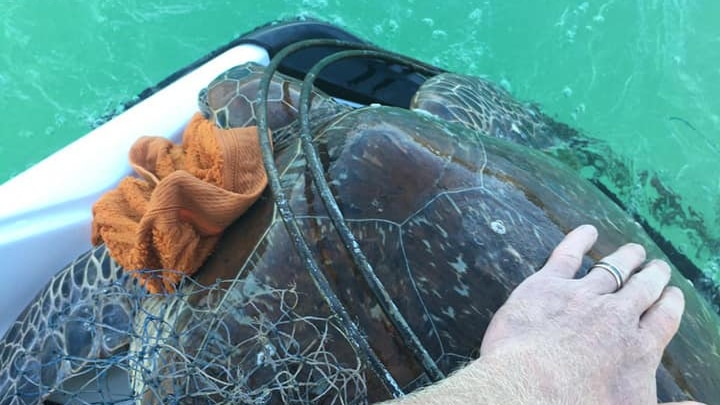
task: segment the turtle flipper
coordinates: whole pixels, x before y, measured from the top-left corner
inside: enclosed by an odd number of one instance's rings
[[[455,122],[475,131],[535,148],[544,149],[551,147],[567,135],[575,135],[577,132],[545,115],[534,105],[517,101],[506,91],[491,82],[478,77],[449,73],[443,73],[429,79],[421,85],[412,100],[410,109],[423,111],[449,122]]]
[[[133,313],[133,301],[127,289],[135,282],[111,258],[105,246],[101,245],[81,256],[54,277],[17,319],[0,342],[0,403],[26,404],[35,403],[62,389],[63,382],[83,373],[89,363],[94,363],[93,377],[100,382],[112,364],[112,360],[107,360],[107,367],[98,366],[96,360],[107,359],[129,344]]]

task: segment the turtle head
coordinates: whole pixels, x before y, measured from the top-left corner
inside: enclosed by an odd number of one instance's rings
[[[198,106],[200,111],[206,119],[215,121],[214,113],[210,107],[207,98],[208,88],[204,88],[199,92],[198,99]]]
[[[227,111],[228,111],[227,107],[216,103],[212,103],[209,97],[210,87],[200,90],[198,97],[198,107],[203,116],[220,128],[228,128]]]
[[[232,68],[226,71],[213,80],[208,86],[200,91],[198,97],[198,106],[204,117],[213,122],[220,128],[241,127],[254,124],[254,112],[253,103],[257,94],[257,88],[264,68],[256,63],[250,62]]]

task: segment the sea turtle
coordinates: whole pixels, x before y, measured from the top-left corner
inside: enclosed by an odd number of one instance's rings
[[[349,227],[382,285],[441,375],[446,375],[477,355],[484,330],[494,312],[518,283],[538,269],[565,233],[581,223],[593,223],[600,229],[601,239],[585,260],[584,268],[629,239],[646,245],[651,256],[664,257],[639,226],[603,194],[561,163],[527,146],[538,140],[545,145],[561,145],[547,132],[541,140],[522,128],[540,128],[551,121],[535,109],[512,100],[508,94],[479,79],[443,73],[429,80],[418,92],[411,110],[382,106],[348,109],[316,91],[313,137],[327,181]],[[95,390],[103,402],[130,399],[151,403],[361,403],[390,397],[382,377],[367,369],[341,317],[330,309],[299,255],[269,191],[225,233],[216,250],[195,277],[185,279],[174,294],[148,297],[108,256],[104,245],[96,248],[59,273],[16,322],[0,345],[0,403],[32,403],[52,392],[65,402],[70,377],[90,376],[79,391]],[[350,258],[308,173],[294,121],[300,83],[277,74],[271,87],[271,115],[284,108],[290,117],[273,123],[275,161],[297,224],[329,283],[394,381],[407,392],[435,379],[407,344]],[[708,401],[720,398],[720,334],[718,317],[677,272],[672,281],[686,293],[687,311],[680,331],[667,350],[658,379],[660,400],[691,398]],[[234,104],[237,99],[253,103],[263,68],[249,63],[218,77],[201,96],[201,109],[220,126],[254,124],[257,111],[247,104]],[[435,105],[475,109],[467,101],[483,101],[481,87],[495,96],[472,124],[460,115],[438,119]],[[129,372],[134,391],[113,392],[105,388],[111,368]],[[495,129],[502,128],[509,139],[497,139]]]

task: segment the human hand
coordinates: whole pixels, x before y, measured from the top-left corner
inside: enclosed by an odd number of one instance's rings
[[[527,388],[546,398],[567,398],[570,394],[584,403],[641,405],[657,403],[655,376],[664,349],[678,329],[684,306],[683,296],[679,288],[666,287],[670,277],[670,268],[664,261],[654,260],[641,267],[645,259],[644,247],[636,244],[626,244],[603,260],[621,271],[626,282],[620,289],[610,271],[596,267],[583,278],[573,279],[581,264],[583,256],[597,240],[597,229],[586,225],[573,230],[556,248],[542,269],[519,285],[495,315],[486,332],[481,349],[481,359],[515,363],[503,366],[522,368],[534,387]],[[695,401],[676,404],[700,404]]]

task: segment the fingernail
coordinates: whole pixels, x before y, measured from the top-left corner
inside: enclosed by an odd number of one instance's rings
[[[671,268],[668,263],[663,260],[659,259],[652,259],[643,267],[647,267],[652,266],[658,268],[669,274],[672,272]]]
[[[589,224],[583,224],[575,229],[576,231],[589,232],[597,233],[597,230],[593,225]]]
[[[678,296],[680,298],[684,300],[684,294],[681,289],[676,286],[667,286],[665,290],[666,294],[674,294]]]

